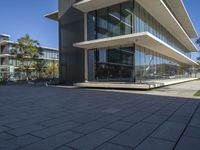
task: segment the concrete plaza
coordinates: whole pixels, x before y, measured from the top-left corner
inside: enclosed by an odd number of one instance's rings
[[[197,99],[178,97],[171,97],[155,95],[151,95],[132,93],[128,93],[82,89],[45,87],[25,85],[11,85],[7,86],[0,86],[0,150],[94,150],[173,150],[200,150],[200,101]]]
[[[185,82],[180,84],[176,84],[168,86],[165,86],[161,88],[158,88],[150,90],[145,91],[143,90],[120,90],[110,89],[104,90],[106,89],[101,89],[101,91],[119,92],[126,93],[138,94],[153,95],[163,96],[180,97],[186,98],[199,99],[200,101],[200,97],[197,97],[193,95],[198,91],[196,90],[200,90],[200,80],[193,80],[195,81]]]

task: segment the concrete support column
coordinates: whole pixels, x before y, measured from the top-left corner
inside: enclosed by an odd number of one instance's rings
[[[88,49],[85,49],[84,52],[84,76],[85,82],[88,82]],[[84,40],[87,41],[87,13],[84,13]]]
[[[84,51],[84,73],[85,71],[84,76],[85,76],[84,79],[85,77],[85,82],[88,82],[88,51],[86,48]]]

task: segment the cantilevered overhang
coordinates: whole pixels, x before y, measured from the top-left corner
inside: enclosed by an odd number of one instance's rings
[[[45,17],[53,20],[58,21],[59,17],[59,12],[57,11],[53,12],[52,12],[46,15],[45,16]]]
[[[163,1],[164,0],[135,0],[144,8],[160,23],[173,35],[189,50],[187,51],[196,52],[197,52],[197,48],[196,47],[184,29],[180,24],[166,5]],[[103,8],[116,4],[127,1],[129,0],[83,0],[79,2],[74,4],[73,6],[81,11],[86,12],[88,12],[102,8]],[[178,0],[171,0],[174,1],[180,1]],[[183,10],[179,11],[181,12],[185,11]],[[190,24],[187,22],[186,20],[187,24]],[[181,6],[180,9],[182,9]],[[189,29],[188,27],[189,31],[191,28]]]
[[[79,10],[83,12],[88,12],[99,9],[107,7],[120,3],[127,1],[129,0],[82,0],[82,1],[75,3],[73,6]]]
[[[120,36],[112,37],[101,39],[94,40],[77,43],[74,44],[75,47],[86,49],[105,48],[111,47],[115,47],[125,45],[130,45],[134,43],[146,48],[175,60],[182,63],[193,65],[198,65],[196,62],[191,59],[172,47],[167,44],[148,32],[140,32],[142,33],[138,33]]]
[[[173,13],[176,17],[180,23],[181,25],[187,33],[191,39],[192,38],[198,37],[198,34],[195,28],[187,11],[183,2],[183,0],[165,0],[165,1],[170,8]]]
[[[151,2],[148,1],[150,0],[135,0],[145,9],[161,24],[175,37],[190,51],[195,52],[197,52],[197,48],[196,47],[183,28],[174,16],[166,5],[163,1],[164,0],[151,0]]]

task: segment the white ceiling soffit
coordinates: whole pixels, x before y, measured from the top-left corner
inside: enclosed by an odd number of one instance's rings
[[[138,33],[120,36],[94,40],[77,43],[74,44],[74,48],[75,47],[86,49],[89,49],[114,47],[124,45],[132,44],[134,43],[158,53],[183,63],[193,65],[197,65],[197,63],[177,50],[167,44],[148,32],[140,32],[142,33]]]
[[[89,12],[95,10],[96,10],[107,7],[120,3],[127,1],[129,0],[83,0],[79,2],[74,4],[73,6],[77,9],[83,12]]]
[[[194,38],[198,37],[198,34],[194,26],[188,13],[182,0],[166,0],[167,4],[171,9],[173,12],[173,13],[179,21],[182,26],[185,30],[189,36],[190,38]]]
[[[161,24],[175,37],[190,51],[195,52],[197,52],[197,48],[196,47],[185,31],[173,15],[170,11],[166,5],[163,1],[164,0],[150,0],[152,1],[146,0],[135,0],[145,9]]]

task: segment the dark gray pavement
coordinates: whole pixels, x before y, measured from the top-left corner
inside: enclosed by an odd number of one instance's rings
[[[72,89],[44,87],[37,87],[25,85],[12,85],[8,86],[0,86],[0,150],[94,150],[183,150],[200,150],[200,100],[196,99],[182,98],[153,95],[145,95],[133,93],[123,93],[82,89]]]

